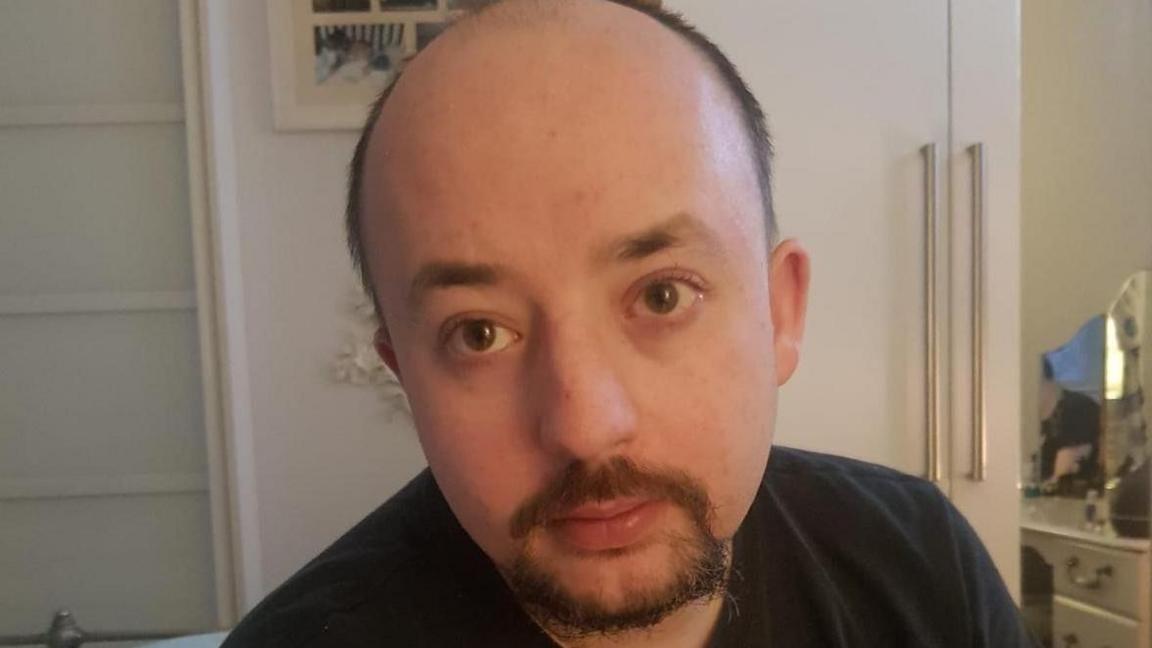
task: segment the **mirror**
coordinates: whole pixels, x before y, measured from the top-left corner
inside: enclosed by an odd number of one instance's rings
[[[1105,463],[1111,476],[1121,475],[1143,463],[1146,459],[1147,441],[1148,404],[1144,387],[1152,382],[1152,351],[1152,335],[1149,329],[1152,324],[1152,270],[1135,274],[1129,278],[1120,294],[1110,307],[1105,322],[1104,375],[1104,436],[1108,443],[1105,455]]]
[[[1147,536],[1149,509],[1148,422],[1152,417],[1152,401],[1145,394],[1152,381],[1152,271],[1141,271],[1127,278],[1105,311],[1085,322],[1065,344],[1040,354],[1039,430],[1026,445],[1025,455],[1029,460],[1027,484],[1039,494],[1083,499],[1093,490],[1112,504],[1111,518],[1119,535]]]
[[[1144,271],[1135,274],[1128,279],[1106,314],[1103,361],[1104,366],[1102,435],[1104,443],[1102,457],[1108,479],[1107,486],[1111,525],[1120,536],[1148,537],[1149,533],[1149,501],[1148,422],[1152,416],[1152,401],[1146,397],[1146,390],[1152,382],[1152,271]]]
[[[1097,316],[1085,323],[1069,341],[1060,347],[1042,354],[1041,361],[1039,448],[1031,456],[1033,481],[1039,484],[1043,494],[1083,497],[1089,490],[1103,486],[1105,471],[1101,458],[1101,408],[1103,397],[1103,354],[1106,325],[1104,316]]]

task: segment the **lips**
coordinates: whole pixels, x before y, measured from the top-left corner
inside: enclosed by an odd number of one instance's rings
[[[663,500],[630,497],[587,503],[569,510],[551,520],[548,527],[564,545],[581,552],[599,552],[622,549],[641,543],[655,530],[667,507]]]

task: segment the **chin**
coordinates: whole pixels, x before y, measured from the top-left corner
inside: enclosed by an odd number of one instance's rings
[[[636,601],[661,596],[675,586],[689,559],[676,545],[681,543],[671,536],[634,546],[592,553],[584,552],[551,553],[538,559],[538,566],[567,597],[611,612],[623,610]]]
[[[669,532],[657,534],[650,540],[623,548],[594,552],[574,552],[563,546],[542,542],[542,546],[528,546],[506,575],[521,603],[538,622],[560,636],[573,638],[593,634],[608,634],[652,627],[687,604],[721,595],[726,588],[728,560],[727,544],[717,540]]]

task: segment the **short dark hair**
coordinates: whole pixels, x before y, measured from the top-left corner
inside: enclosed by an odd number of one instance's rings
[[[711,63],[720,78],[737,102],[746,134],[751,146],[762,203],[767,246],[772,246],[776,241],[777,229],[772,197],[771,178],[771,162],[773,150],[764,112],[759,102],[734,65],[716,44],[705,36],[679,14],[662,8],[657,0],[603,0],[627,7],[647,15],[686,40]],[[374,128],[399,76],[398,74],[372,103],[350,163],[345,217],[347,241],[353,265],[360,275],[363,286],[374,304],[377,315],[382,321],[383,317],[363,248],[362,231],[361,195],[366,154]],[[506,0],[482,0],[474,3],[473,16]]]

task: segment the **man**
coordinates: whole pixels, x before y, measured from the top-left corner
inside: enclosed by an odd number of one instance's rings
[[[374,109],[353,161],[348,209],[350,245],[382,318],[376,346],[407,391],[429,469],[269,597],[235,630],[227,646],[1016,646],[1028,643],[1003,584],[972,530],[931,484],[883,468],[771,446],[778,388],[797,366],[805,313],[809,258],[796,241],[776,242],[768,169],[770,149],[760,108],[732,67],[711,43],[670,14],[634,0],[504,0],[458,22],[421,53]]]
[[[1045,356],[1042,361],[1043,371],[1040,390],[1041,444],[1039,455],[1039,476],[1045,490],[1068,496],[1083,497],[1089,488],[1102,488],[1105,477],[1100,461],[1099,439],[1101,424],[1100,406],[1088,395],[1064,388],[1055,378],[1055,371],[1049,358]]]

